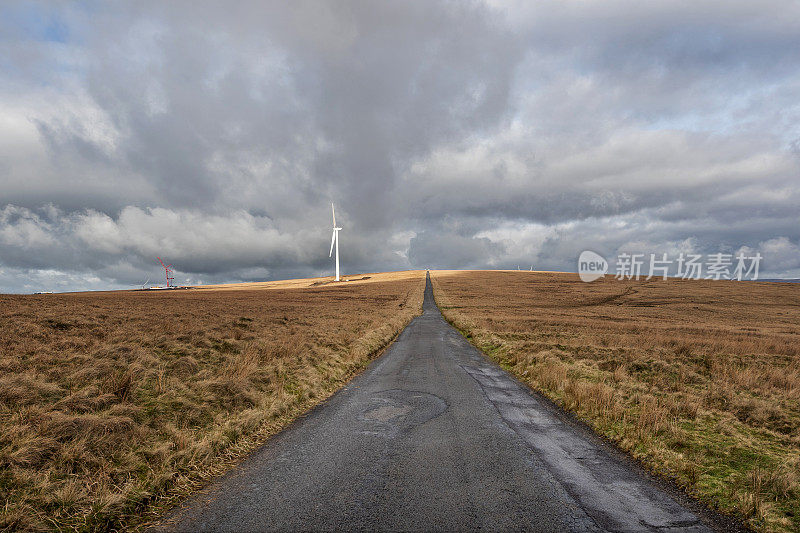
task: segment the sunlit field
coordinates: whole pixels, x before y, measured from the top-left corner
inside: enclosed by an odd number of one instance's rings
[[[436,298],[445,316],[485,352],[523,380],[590,423],[598,431],[644,462],[651,470],[672,479],[710,505],[745,518],[751,526],[766,530],[800,531],[800,284],[715,281],[615,281],[611,277],[588,284],[581,282],[575,274],[524,272],[471,272],[441,271],[432,273]]]
[[[289,421],[329,395],[363,367],[421,310],[425,273],[417,271],[356,276],[360,280],[330,285],[330,278],[173,291],[140,291],[0,297],[0,502],[0,529],[112,529],[142,522],[249,451]]]

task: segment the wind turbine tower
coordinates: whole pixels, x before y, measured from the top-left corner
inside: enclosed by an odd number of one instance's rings
[[[335,281],[340,281],[339,256],[338,233],[342,228],[336,227],[335,214],[335,210],[332,202],[333,230],[330,252],[329,253],[329,257],[331,257],[333,253],[335,247],[336,254],[335,259]]]

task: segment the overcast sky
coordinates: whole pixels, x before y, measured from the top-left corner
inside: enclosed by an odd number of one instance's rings
[[[178,284],[278,279],[330,274],[330,201],[337,203],[343,273],[420,268],[528,268],[575,271],[578,254],[588,248],[611,258],[622,251],[652,253],[761,251],[763,277],[800,277],[800,3],[795,0],[577,1],[206,2],[12,2],[0,5],[0,292],[123,288],[161,280],[157,254],[175,265]]]

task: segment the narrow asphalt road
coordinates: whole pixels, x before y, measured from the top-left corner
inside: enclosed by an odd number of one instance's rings
[[[634,531],[708,531],[698,517],[579,424],[573,422],[481,354],[441,317],[428,279],[422,316],[413,320],[384,355],[336,395],[268,442],[238,467],[183,504],[154,528],[158,530],[189,531],[344,530],[433,530]]]

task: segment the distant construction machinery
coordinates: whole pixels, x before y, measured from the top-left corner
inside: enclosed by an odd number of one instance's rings
[[[158,286],[146,287],[147,282],[144,283],[141,290],[164,290],[187,289],[192,288],[187,286],[176,286],[173,284],[174,278],[174,271],[172,268],[172,264],[166,265],[160,257],[156,257],[158,261],[165,270],[165,280],[166,282],[165,286]],[[149,283],[149,277],[148,280]]]
[[[161,258],[157,257],[158,261],[165,270],[166,284],[165,288],[169,289],[172,287],[171,283],[174,279],[172,267],[172,265],[165,265]]]

